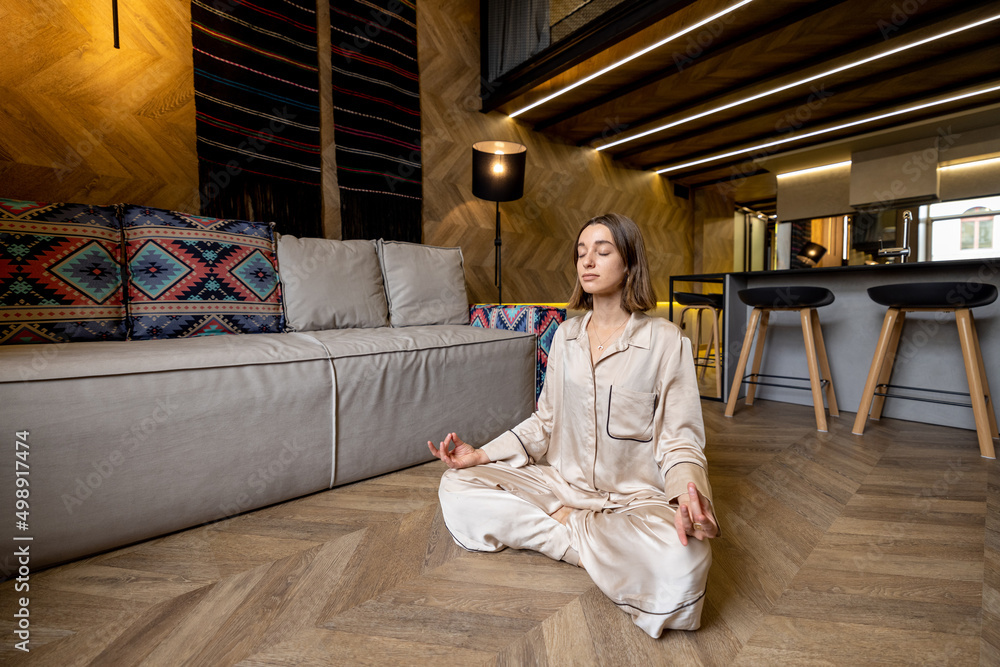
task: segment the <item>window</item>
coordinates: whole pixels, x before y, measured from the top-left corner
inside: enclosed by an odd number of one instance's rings
[[[1000,219],[1000,195],[967,200],[943,202],[928,206],[928,217],[931,224],[931,260],[970,259],[1000,256],[1000,250],[994,246],[994,229]]]
[[[982,206],[975,206],[966,211],[961,219],[961,250],[992,248],[993,215],[987,214],[989,210]]]

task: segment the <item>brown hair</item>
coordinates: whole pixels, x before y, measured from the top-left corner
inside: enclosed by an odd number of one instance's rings
[[[625,265],[626,277],[621,296],[621,307],[627,312],[646,311],[656,306],[656,295],[652,286],[643,237],[636,223],[627,217],[616,213],[608,213],[591,219],[582,226],[577,236],[577,244],[584,230],[589,226],[601,224],[609,229],[616,249],[622,257]],[[571,309],[584,309],[589,310],[593,308],[593,296],[583,290],[578,273],[575,285],[567,306]],[[573,249],[574,268],[578,261],[576,243]]]

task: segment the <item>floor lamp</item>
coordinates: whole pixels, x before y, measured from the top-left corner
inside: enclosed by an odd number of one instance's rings
[[[482,199],[496,202],[495,273],[495,283],[498,288],[498,303],[502,304],[501,233],[499,203],[503,201],[512,201],[523,197],[525,165],[526,161],[526,147],[522,144],[503,141],[484,141],[473,144],[472,190],[475,196]]]

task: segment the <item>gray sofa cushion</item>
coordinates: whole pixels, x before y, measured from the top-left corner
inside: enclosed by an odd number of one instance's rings
[[[287,328],[293,331],[311,331],[342,328],[368,328],[386,326],[388,322],[388,308],[375,243],[367,240],[339,240],[312,238],[299,238],[283,234],[278,241],[279,272],[284,288]]]
[[[433,459],[425,443],[430,439],[436,443],[452,430],[472,444],[483,444],[528,417],[534,408],[535,336],[531,334],[453,325],[358,331],[345,330],[310,333],[326,346],[333,361],[337,387],[335,486]]]
[[[333,370],[324,347],[304,334],[262,334],[153,341],[74,343],[61,346],[11,346],[9,350],[49,347],[56,353],[48,358],[26,355],[13,360],[6,349],[0,356],[0,368],[8,378],[34,373],[31,379],[0,384],[11,429],[30,430],[32,567],[41,567],[210,521],[328,488],[332,473],[334,385]],[[0,465],[0,488],[14,489],[13,456]],[[3,536],[9,544],[15,531],[12,520]]]
[[[470,324],[469,305],[466,292],[462,253],[460,248],[448,248],[401,242],[379,240],[379,253],[388,299],[392,327],[400,327],[442,324]]]
[[[206,369],[236,366],[274,364],[327,359],[326,349],[306,334],[279,334],[225,335],[151,341],[69,343],[41,348],[37,346],[0,346],[0,383],[136,374],[193,369]]]

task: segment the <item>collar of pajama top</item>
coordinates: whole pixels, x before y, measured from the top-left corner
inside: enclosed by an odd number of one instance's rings
[[[591,363],[590,340],[587,328],[592,312],[564,322],[555,333],[549,356],[545,380],[536,411],[527,419],[483,447],[491,459],[517,467],[545,459],[569,485],[567,491],[585,507],[597,510],[618,507],[640,499],[668,501],[687,491],[687,482],[694,481],[705,495],[712,497],[706,471],[702,414],[690,344],[675,325],[662,318],[633,313],[620,337],[608,346],[596,364]]]

